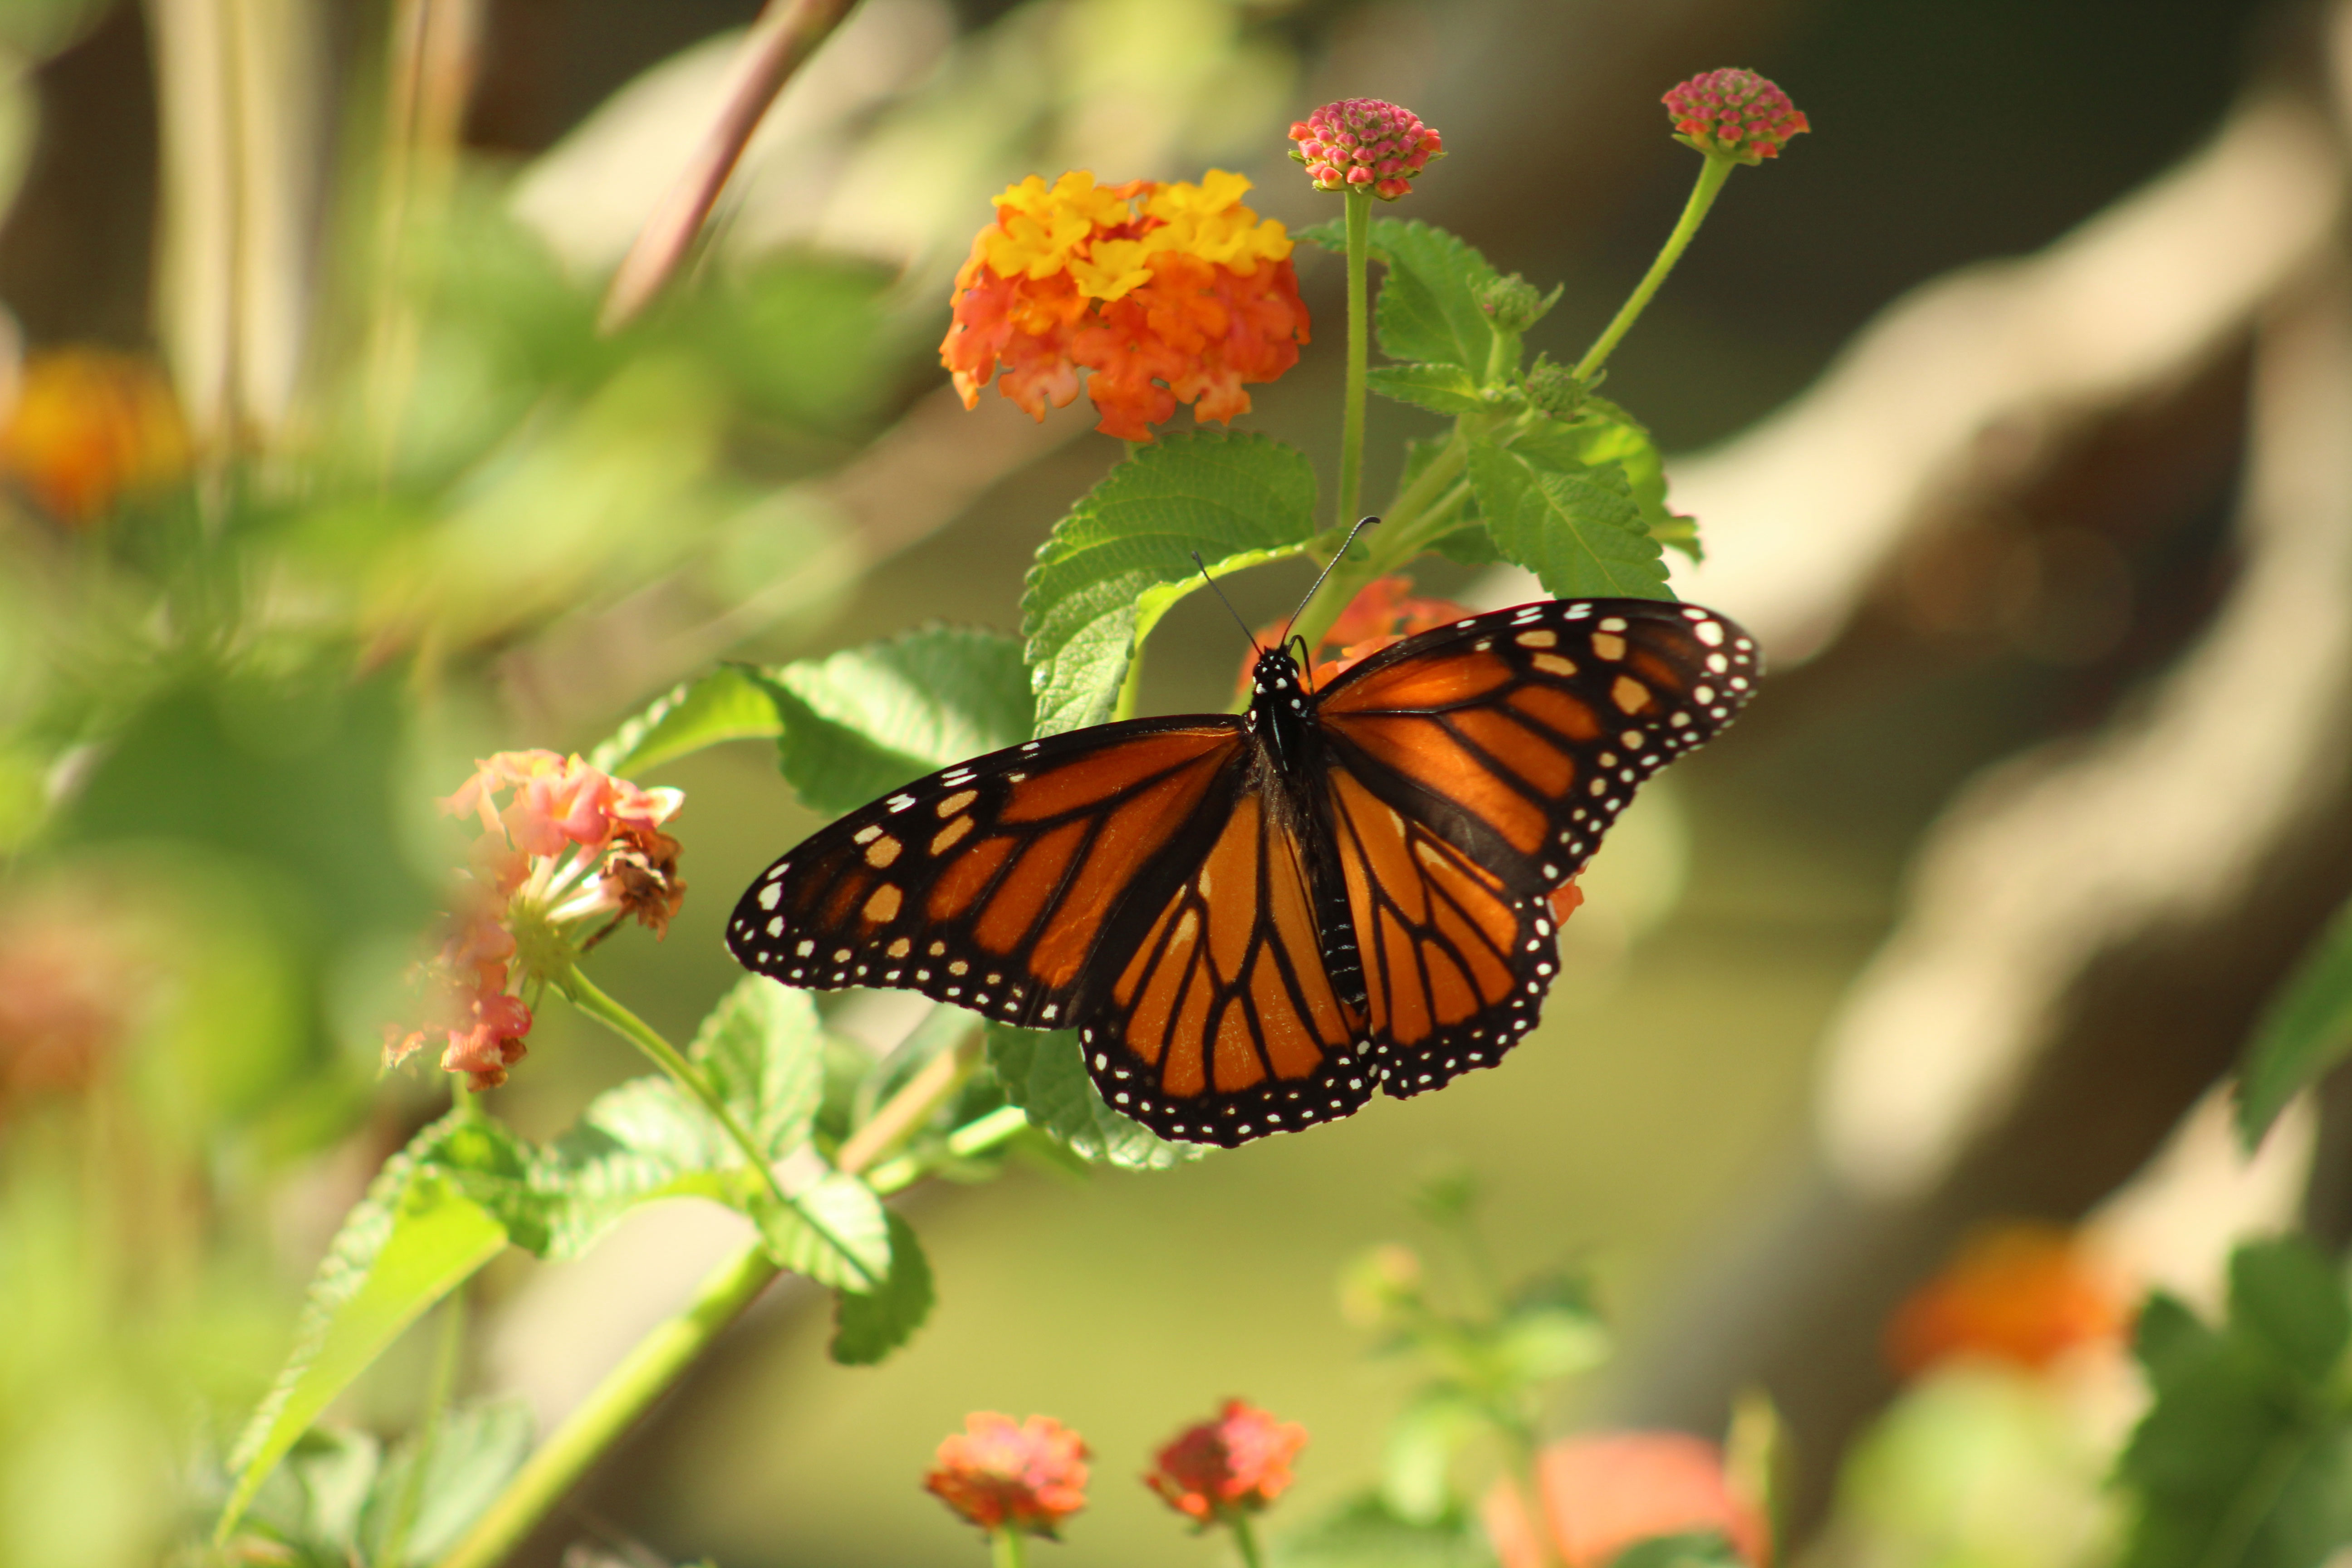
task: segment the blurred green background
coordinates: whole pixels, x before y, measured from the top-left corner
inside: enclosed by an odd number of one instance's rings
[[[602,280],[684,150],[750,3],[499,0],[436,8],[460,37],[398,93],[401,28],[436,6],[291,0],[0,0],[0,283],[20,408],[41,395],[44,355],[106,351],[171,379],[199,462],[191,483],[126,488],[100,516],[57,504],[20,440],[0,550],[0,972],[21,1000],[56,994],[119,1059],[0,1079],[0,1561],[137,1562],[167,1534],[184,1392],[217,1438],[265,1385],[319,1248],[378,1160],[441,1103],[425,1071],[375,1078],[379,1033],[457,838],[431,808],[491,748],[586,749],[655,694],[719,658],[797,658],[940,619],[1017,630],[1023,572],[1052,521],[1122,454],[1074,407],[1035,430],[992,395],[970,416],[943,406],[934,350],[953,266],[1003,183],[1082,166],[1108,180],[1244,169],[1261,212],[1301,227],[1334,213],[1284,158],[1286,123],[1336,96],[1406,102],[1447,140],[1406,209],[1566,296],[1531,345],[1570,361],[1649,262],[1695,173],[1655,103],[1675,79],[1735,63],[1782,82],[1814,125],[1778,163],[1736,177],[1693,252],[1612,364],[1608,390],[1681,454],[1727,440],[1803,392],[1872,318],[1928,279],[2043,247],[2196,151],[2252,83],[2300,79],[2315,10],[2197,0],[871,0],[785,94],[677,297],[617,338],[593,331]],[[2201,456],[2160,496],[2042,494],[2040,525],[2099,529],[2129,510],[2137,621],[2087,654],[1996,625],[1948,634],[1882,592],[1835,650],[1773,682],[1736,732],[1645,794],[1594,866],[1543,1025],[1501,1072],[1161,1174],[1014,1175],[908,1199],[938,1271],[941,1305],[911,1349],[877,1370],[828,1363],[819,1296],[780,1288],[533,1545],[550,1563],[576,1538],[740,1565],[971,1561],[978,1543],[916,1489],[935,1442],[977,1407],[1056,1415],[1097,1450],[1097,1500],[1045,1563],[1177,1565],[1204,1553],[1131,1478],[1174,1427],[1241,1394],[1310,1430],[1294,1510],[1311,1514],[1368,1481],[1404,1383],[1339,1315],[1338,1272],[1373,1242],[1421,1238],[1403,1194],[1432,1170],[1472,1169],[1505,1270],[1580,1260],[1636,1348],[1811,1161],[1816,1052],[1842,996],[1891,928],[1921,837],[1979,770],[2051,737],[2091,729],[2179,650],[2225,584],[2244,363],[2222,354],[2170,445]],[[481,1291],[468,1388],[520,1394],[551,1418],[729,1243],[728,1215],[670,1205],[575,1265],[500,1264]],[[681,1040],[737,973],[718,937],[736,889],[816,821],[789,799],[765,744],[740,742],[636,780],[684,788],[686,908],[664,943],[624,936],[592,960],[598,982]],[[638,1065],[623,1047],[551,1002],[498,1112],[544,1137]],[[1245,420],[1336,468],[1340,268],[1300,247],[1318,342]],[[1241,650],[1223,609],[1197,595],[1168,616],[1146,666],[1146,712],[1223,707]],[[407,1346],[338,1414],[392,1431],[410,1421],[423,1346]],[[1375,404],[1367,493],[1384,496],[1423,415]],[[1280,617],[1308,576],[1295,562],[1228,585],[1253,625]],[[852,995],[836,1023],[886,1042],[912,1015]],[[1597,1380],[1553,1413],[1561,1431],[1612,1408]],[[1799,1453],[1822,1495],[1837,1455],[1798,1426]],[[1472,571],[1430,562],[1423,590],[1477,595]],[[247,72],[223,100],[214,44]]]

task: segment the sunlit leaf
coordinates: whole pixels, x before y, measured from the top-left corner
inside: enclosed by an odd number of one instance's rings
[[[234,1526],[257,1487],[326,1405],[426,1310],[505,1247],[509,1234],[492,1213],[465,1195],[450,1173],[433,1168],[429,1157],[465,1119],[454,1114],[426,1130],[387,1163],[341,1228],[312,1282],[289,1360],[246,1428],[229,1461],[236,1479],[217,1528],[223,1538]]]
[[[1647,1539],[1632,1544],[1610,1560],[1612,1568],[1750,1568],[1749,1562],[1720,1531],[1686,1531]]]
[[[1465,1511],[1457,1508],[1419,1523],[1397,1515],[1377,1493],[1355,1499],[1307,1528],[1276,1534],[1268,1554],[1274,1568],[1491,1568],[1496,1560],[1483,1527]]]
[[[2202,1323],[2177,1301],[2159,1292],[2142,1310],[2135,1346],[2155,1396],[2117,1464],[2117,1479],[2138,1504],[2123,1568],[2191,1568],[2209,1563],[2238,1568],[2285,1568],[2319,1562],[2352,1540],[2352,1411],[2347,1405],[2341,1368],[2352,1322],[2338,1267],[2302,1238],[2287,1237],[2246,1244],[2231,1258],[2229,1317],[2218,1330]]]
[[[2250,1151],[2257,1144],[2289,1100],[2352,1053],[2352,903],[2345,905],[2307,952],[2289,979],[2273,994],[2243,1054],[2237,1081],[2237,1119],[2242,1140]]]
[[[1137,1122],[1112,1110],[1097,1092],[1081,1058],[1076,1030],[1034,1031],[992,1023],[986,1027],[989,1061],[1010,1102],[1021,1106],[1034,1124],[1088,1162],[1134,1169],[1163,1169],[1202,1157],[1206,1149],[1200,1145],[1161,1140]]]
[[[1492,541],[1504,557],[1536,573],[1547,592],[1559,598],[1620,596],[1672,599],[1659,545],[1642,530],[1639,513],[1622,473],[1612,467],[1571,474],[1538,468],[1514,451],[1482,439],[1472,446],[1470,473]]]
[[[780,1158],[806,1142],[823,1089],[823,1027],[811,994],[759,975],[748,975],[728,993],[703,1022],[688,1057],[703,1067],[720,1099],[770,1158]]]
[[[753,1212],[770,1252],[779,1265],[827,1286],[866,1294],[887,1288],[892,1263],[891,1230],[886,1210],[870,1187],[855,1176],[834,1172],[792,1196],[792,1207],[779,1210],[772,1202],[756,1205]]]
[[[1370,252],[1385,265],[1374,313],[1381,351],[1393,360],[1459,365],[1481,384],[1517,371],[1519,347],[1515,335],[1503,334],[1501,364],[1496,366],[1496,329],[1479,303],[1479,290],[1499,276],[1477,250],[1448,232],[1422,223],[1379,219],[1370,226]]]
[[[529,1406],[518,1398],[446,1411],[427,1429],[413,1435],[394,1450],[369,1497],[362,1527],[372,1568],[424,1568],[440,1559],[489,1505],[530,1454],[534,1425]],[[396,1558],[384,1555],[404,1513],[407,1514]]]
[[[1390,1427],[1383,1458],[1381,1496],[1388,1508],[1401,1520],[1424,1524],[1441,1518],[1455,1500],[1449,1477],[1453,1460],[1465,1446],[1490,1430],[1491,1419],[1480,1405],[1451,1388],[1440,1387],[1424,1391],[1402,1410]]]
[[[1662,455],[1645,426],[1619,406],[1590,395],[1580,405],[1573,421],[1546,420],[1513,438],[1510,448],[1542,468],[1570,473],[1613,463],[1623,472],[1643,526],[1654,539],[1675,545],[1695,561],[1701,558],[1695,521],[1670,509]]]
[[[783,727],[772,692],[743,666],[722,665],[703,676],[683,682],[626,722],[588,755],[590,763],[605,773],[632,777],[678,757],[731,740],[775,736]]]
[[[832,1360],[843,1364],[873,1365],[907,1342],[928,1317],[936,1300],[930,1268],[910,1225],[896,1213],[887,1213],[889,1271],[877,1289],[863,1293],[843,1290],[835,1297],[835,1332],[829,1348]]]
[[[1019,643],[995,633],[973,628],[930,626],[814,660],[802,661],[761,672],[783,722],[779,745],[780,766],[789,784],[814,808],[832,815],[846,811],[935,769],[1025,740],[1031,733],[1034,707]]]
[[[1309,459],[1295,448],[1252,433],[1171,433],[1121,463],[1055,526],[1030,572],[1023,601],[1024,628],[1037,695],[1036,732],[1048,735],[1111,720],[1133,650],[1171,605],[1202,583],[1190,554],[1198,551],[1214,575],[1299,552],[1316,535],[1316,482]]]

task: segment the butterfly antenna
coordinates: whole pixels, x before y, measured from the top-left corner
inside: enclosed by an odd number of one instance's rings
[[[1235,619],[1254,650],[1258,647],[1256,639],[1245,621],[1232,605],[1215,579],[1209,574],[1202,558],[1198,551],[1190,553],[1205,582]]]
[[[1359,521],[1345,539],[1340,548],[1322,570],[1285,626],[1283,639],[1286,644],[1291,627],[1339,563],[1345,558],[1356,539],[1365,529],[1376,525],[1381,520],[1378,516],[1367,516]]]

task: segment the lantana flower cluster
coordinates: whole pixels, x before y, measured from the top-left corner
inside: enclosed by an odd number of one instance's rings
[[[1101,416],[1097,429],[1128,440],[1150,441],[1150,426],[1172,417],[1179,402],[1192,405],[1196,419],[1227,421],[1252,407],[1245,384],[1271,382],[1293,366],[1310,333],[1283,224],[1260,218],[1241,199],[1252,184],[1242,175],[1212,170],[1200,184],[1139,181],[1100,186],[1087,171],[1067,172],[1050,186],[1034,174],[993,199],[998,217],[978,234],[958,278],[950,327],[940,352],[968,409],[1001,371],[1000,391],[1034,417],[1076,400],[1086,370],[1085,390]]]
[[[1085,1508],[1089,1450],[1080,1435],[1051,1417],[1034,1415],[1020,1422],[995,1412],[976,1412],[967,1415],[964,1433],[951,1435],[941,1442],[923,1486],[961,1517],[987,1531],[1055,1537],[1062,1521]]]
[[[1637,1542],[1685,1533],[1720,1534],[1739,1563],[1761,1568],[1771,1561],[1770,1526],[1759,1500],[1747,1494],[1727,1471],[1722,1448],[1705,1439],[1676,1432],[1619,1431],[1569,1437],[1547,1446],[1538,1458],[1537,1479],[1543,1495],[1535,1521],[1515,1485],[1499,1482],[1485,1500],[1484,1520],[1503,1568],[1543,1568],[1548,1562],[1570,1568],[1606,1568]],[[1539,1527],[1549,1538],[1549,1551],[1536,1532]]]
[[[79,527],[97,522],[122,498],[167,485],[184,477],[191,460],[190,439],[172,389],[160,366],[142,357],[96,348],[68,347],[32,354],[24,363],[14,403],[0,421],[0,471],[60,522]]]
[[[1155,1467],[1143,1477],[1146,1485],[1171,1507],[1204,1528],[1235,1514],[1260,1511],[1287,1489],[1294,1479],[1290,1465],[1308,1441],[1304,1426],[1277,1420],[1272,1414],[1238,1399],[1228,1399],[1215,1419],[1188,1427],[1157,1452]]]
[[[478,763],[474,775],[440,805],[451,816],[474,817],[481,826],[436,953],[420,968],[428,996],[426,1026],[388,1037],[386,1065],[396,1064],[440,1035],[442,1068],[465,1074],[476,1091],[499,1086],[524,1052],[533,1014],[523,995],[566,973],[582,950],[631,915],[660,937],[682,900],[686,884],[676,875],[680,845],[662,829],[684,802],[677,789],[645,789],[553,751],[503,752]]]
[[[1317,188],[1327,192],[1367,188],[1383,200],[1393,201],[1404,195],[1429,161],[1444,154],[1442,137],[1410,110],[1381,100],[1350,99],[1326,104],[1289,128],[1288,138],[1299,144],[1289,155],[1304,165]]]
[[[1725,68],[1696,76],[1669,89],[1662,98],[1673,118],[1679,141],[1704,153],[1726,155],[1750,165],[1778,155],[1790,138],[1811,130],[1806,114],[1796,109],[1785,91],[1767,79],[1745,68]]]

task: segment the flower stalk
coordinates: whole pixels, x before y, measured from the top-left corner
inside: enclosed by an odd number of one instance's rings
[[[1611,321],[1576,365],[1572,374],[1578,382],[1590,384],[1612,352],[1644,310],[1688,247],[1731,171],[1740,160],[1723,153],[1707,153],[1698,178],[1677,223],[1648,270]]]
[[[1358,520],[1368,385],[1370,315],[1368,279],[1370,216],[1372,192],[1366,186],[1349,188],[1345,195],[1347,292],[1347,353],[1337,527],[1344,531]]]

